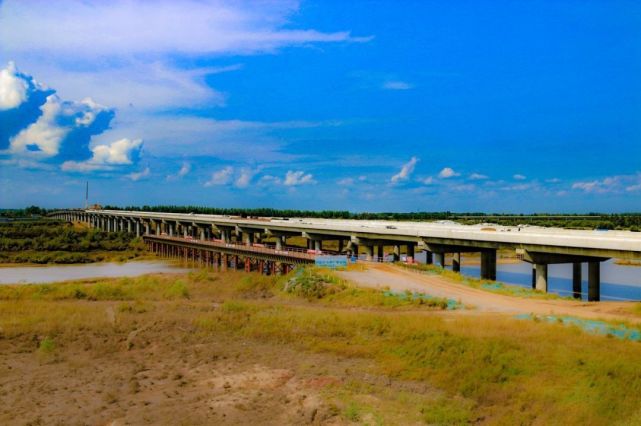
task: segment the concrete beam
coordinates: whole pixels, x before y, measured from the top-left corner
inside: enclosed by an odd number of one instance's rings
[[[597,262],[608,260],[608,258],[589,256],[580,256],[543,252],[534,252],[525,250],[523,253],[523,259],[527,262],[537,264],[541,263],[550,264],[556,264],[569,263],[584,262],[599,261]]]

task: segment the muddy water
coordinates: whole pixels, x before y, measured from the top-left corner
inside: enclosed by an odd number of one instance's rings
[[[163,262],[151,261],[141,261],[139,262],[90,264],[76,265],[52,266],[6,267],[0,269],[0,284],[7,284],[18,283],[22,284],[33,283],[43,283],[92,278],[136,276],[152,273],[158,273],[171,272],[176,273],[189,271],[189,269],[177,267]]]

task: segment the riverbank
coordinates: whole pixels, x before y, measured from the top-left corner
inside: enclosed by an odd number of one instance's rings
[[[641,421],[638,364],[641,348],[637,343],[593,335],[563,324],[519,320],[509,315],[477,314],[464,306],[449,311],[438,299],[428,304],[421,298],[404,298],[381,290],[359,289],[329,273],[319,272],[281,277],[269,277],[238,272],[214,273],[201,270],[187,274],[154,275],[41,285],[0,286],[0,422],[107,423],[272,424],[383,424],[548,423],[591,424],[634,423]]]

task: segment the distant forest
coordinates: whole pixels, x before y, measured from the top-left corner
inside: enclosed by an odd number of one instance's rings
[[[408,212],[404,213],[392,212],[367,212],[357,213],[339,210],[326,210],[318,211],[286,209],[282,210],[267,208],[221,208],[197,206],[174,206],[170,205],[148,206],[108,206],[102,208],[114,210],[151,211],[161,212],[207,214],[224,215],[246,217],[280,217],[284,218],[299,217],[342,219],[417,221],[449,220],[465,224],[492,223],[503,225],[530,225],[579,229],[630,230],[637,232],[641,231],[641,213],[605,214],[598,213],[578,214],[550,214],[546,213],[528,214],[493,214],[477,212],[468,213],[444,212]],[[0,210],[0,217],[11,218],[37,216],[44,216],[49,211],[36,206],[32,206],[25,209],[9,210]]]

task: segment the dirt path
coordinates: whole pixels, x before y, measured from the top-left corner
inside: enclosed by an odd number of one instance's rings
[[[611,321],[623,320],[635,323],[641,323],[641,319],[632,313],[632,302],[605,302],[591,303],[578,301],[529,299],[498,294],[470,287],[437,275],[428,275],[402,269],[396,266],[385,264],[370,264],[365,271],[345,271],[339,273],[342,277],[351,281],[360,286],[372,288],[388,287],[394,291],[412,291],[423,292],[436,297],[445,297],[460,301],[465,305],[474,307],[476,311],[511,314],[530,313],[541,315],[550,314],[576,316],[585,318],[610,320]]]

